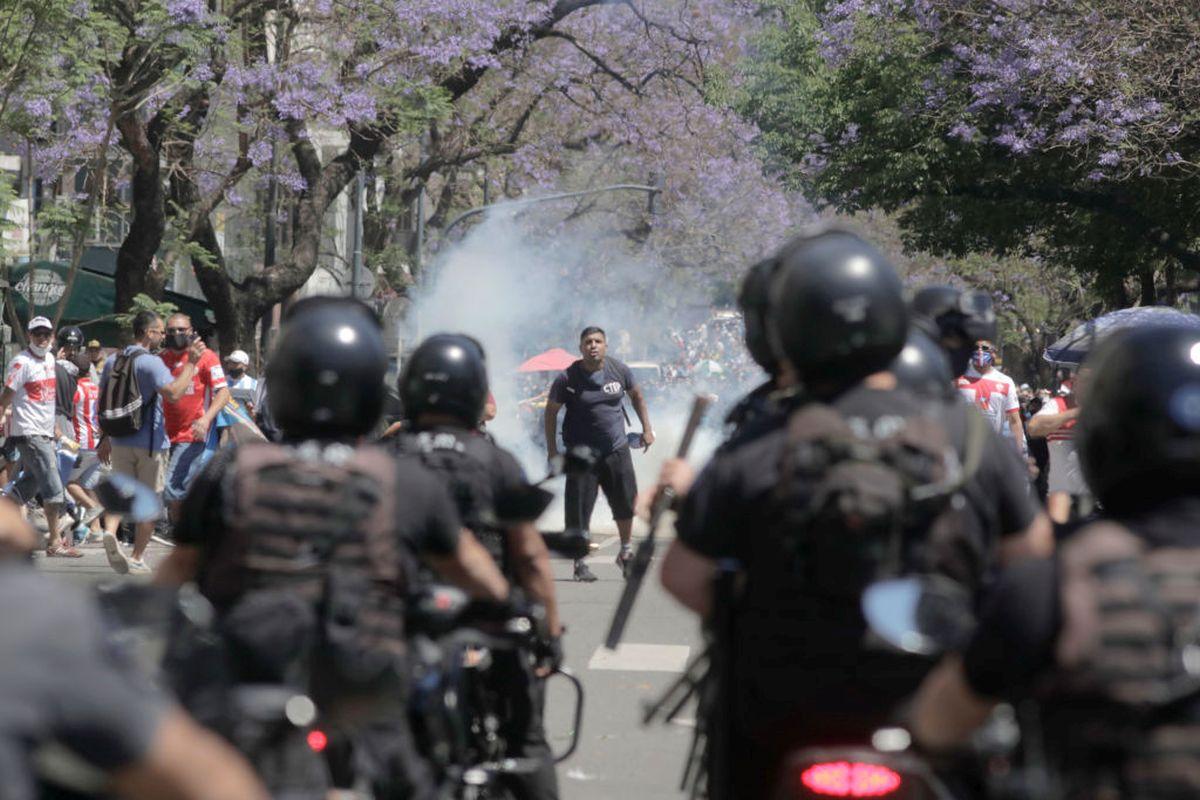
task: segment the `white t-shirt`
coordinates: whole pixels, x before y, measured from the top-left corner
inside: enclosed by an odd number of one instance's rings
[[[1005,419],[1010,412],[1019,410],[1020,404],[1016,384],[1011,378],[995,369],[982,376],[971,366],[965,375],[958,379],[957,386],[964,399],[974,404],[989,421],[998,434],[1003,432]]]
[[[226,374],[227,385],[230,390],[238,389],[253,392],[257,389],[258,381],[253,377],[248,374],[243,374],[243,376],[235,381],[230,379]]]
[[[1079,462],[1074,441],[1075,419],[1065,426],[1047,436],[1049,459],[1048,492],[1053,493],[1061,492],[1073,495],[1087,494],[1088,490]],[[1066,401],[1060,397],[1053,397],[1045,403],[1035,416],[1046,416],[1059,414],[1069,410]]]
[[[34,435],[53,436],[55,429],[55,400],[56,384],[54,355],[49,351],[40,359],[26,348],[12,362],[4,384],[14,392],[8,434],[15,436],[29,436]]]

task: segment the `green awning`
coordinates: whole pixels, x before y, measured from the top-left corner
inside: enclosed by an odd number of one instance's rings
[[[111,317],[115,312],[115,283],[113,277],[82,266],[77,273],[61,324],[80,325],[88,339],[94,338],[109,346],[116,344],[121,334],[119,327]],[[39,261],[15,265],[10,271],[11,294],[13,305],[22,323],[37,315],[51,316],[65,291],[69,265],[61,262]],[[215,319],[208,305],[201,300],[166,290],[163,298],[191,317],[195,328],[205,335],[213,330]]]

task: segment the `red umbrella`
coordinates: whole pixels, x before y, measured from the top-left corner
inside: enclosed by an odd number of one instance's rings
[[[550,371],[560,371],[565,369],[575,362],[579,357],[568,352],[561,348],[554,348],[532,357],[519,366],[517,371],[522,373]]]

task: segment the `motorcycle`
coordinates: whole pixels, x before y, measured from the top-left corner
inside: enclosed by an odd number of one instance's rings
[[[434,764],[447,796],[461,800],[495,800],[512,797],[505,779],[539,771],[545,763],[538,759],[510,757],[505,722],[514,716],[512,671],[502,668],[501,661],[519,666],[527,683],[534,681],[532,655],[544,624],[540,607],[472,602],[460,591],[446,586],[432,586],[410,605],[409,627],[414,657],[414,676],[410,704],[410,721],[421,751]],[[553,755],[554,764],[560,763],[575,753],[580,735],[584,697],[581,681],[564,667],[558,666],[547,677],[565,679],[575,694],[571,741],[563,752]],[[516,714],[538,713],[534,708],[524,708]]]

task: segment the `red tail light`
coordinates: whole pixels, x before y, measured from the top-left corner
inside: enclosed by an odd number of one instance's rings
[[[326,747],[328,743],[328,737],[322,730],[314,729],[308,733],[306,738],[308,746],[315,752],[322,752]]]
[[[885,766],[868,763],[840,761],[814,764],[805,768],[800,776],[800,783],[811,793],[824,796],[858,798],[882,797],[890,794],[899,788],[902,782],[901,775]]]

